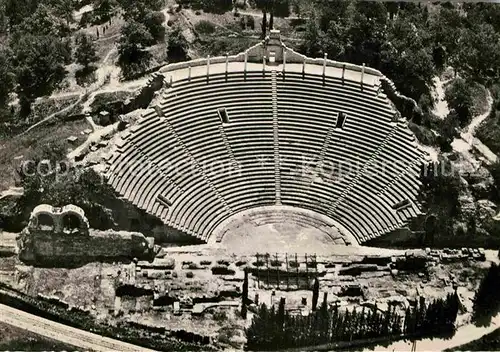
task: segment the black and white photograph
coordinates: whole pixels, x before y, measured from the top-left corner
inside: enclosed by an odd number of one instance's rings
[[[500,2],[468,1],[260,0],[0,0],[0,351],[188,352],[247,351],[402,351],[500,351]]]

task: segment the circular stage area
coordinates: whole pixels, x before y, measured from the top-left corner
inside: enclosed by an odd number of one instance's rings
[[[354,237],[344,228],[336,222],[328,217],[313,211],[289,206],[266,206],[251,209],[235,214],[218,225],[210,238],[210,242],[218,242],[229,251],[233,253],[296,253],[300,254],[307,253],[327,254],[338,251],[347,245],[359,246]]]

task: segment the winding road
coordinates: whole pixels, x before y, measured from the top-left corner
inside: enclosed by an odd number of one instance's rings
[[[0,321],[8,324],[43,336],[49,338],[63,342],[85,350],[100,351],[107,352],[111,351],[136,352],[142,351],[147,352],[152,350],[110,338],[101,336],[93,333],[68,326],[18,310],[2,304],[0,304]]]

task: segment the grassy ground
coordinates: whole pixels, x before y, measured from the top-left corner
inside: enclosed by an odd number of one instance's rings
[[[70,96],[59,97],[55,99],[47,99],[43,98],[35,102],[32,106],[32,110],[30,116],[28,116],[28,121],[29,125],[31,125],[54,113],[55,113],[71,105],[77,101],[79,97],[78,95],[68,95]]]
[[[8,350],[19,351],[75,351],[76,347],[62,343],[58,341],[47,338],[41,336],[13,326],[0,322],[0,350],[4,351]]]
[[[90,128],[89,124],[83,119],[78,121],[64,122],[58,122],[54,124],[46,124],[34,129],[21,137],[12,137],[0,139],[0,171],[0,191],[7,189],[15,184],[15,171],[18,165],[33,152],[43,145],[52,142],[64,141],[68,148],[75,147],[65,140],[71,136],[75,136],[79,139],[74,143],[77,145],[83,143],[87,137],[80,133],[86,129]],[[24,158],[16,158],[22,156]]]
[[[261,41],[261,34],[262,12],[250,8],[243,10],[239,10],[244,14],[234,15],[231,11],[224,14],[215,14],[189,9],[183,9],[183,13],[193,25],[199,36],[199,40],[192,45],[196,53],[203,57],[207,54],[214,56],[219,56],[227,54],[237,54],[247,49],[251,46]],[[288,46],[295,47],[300,40],[295,30],[291,25],[289,20],[276,17],[274,20],[275,28],[279,28],[281,32],[282,38]],[[196,25],[203,21],[212,23],[215,30],[210,33],[205,33]],[[248,24],[248,17],[253,17],[254,25],[253,30]],[[246,29],[243,23],[247,22]]]

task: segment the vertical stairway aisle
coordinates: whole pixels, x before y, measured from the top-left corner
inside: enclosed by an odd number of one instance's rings
[[[273,122],[273,128],[274,150],[275,188],[276,192],[276,205],[281,205],[281,193],[280,170],[280,165],[279,142],[278,119],[277,94],[276,71],[274,68],[271,73],[272,83],[272,100]]]
[[[343,191],[339,197],[331,204],[327,212],[329,216],[334,217],[336,213],[337,208],[339,204],[343,202],[349,193],[363,176],[370,165],[374,162],[385,147],[389,141],[396,133],[398,129],[398,124],[394,124],[394,125],[390,132],[386,135],[384,139],[374,152],[359,171],[356,174],[350,183]]]

